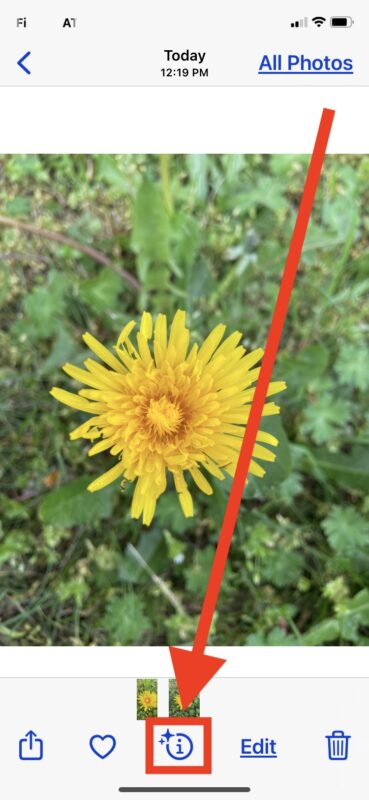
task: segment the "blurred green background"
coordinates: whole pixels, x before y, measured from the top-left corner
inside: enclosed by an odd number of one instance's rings
[[[87,354],[80,337],[86,329],[111,346],[124,324],[145,309],[172,314],[178,307],[186,309],[194,341],[202,339],[219,321],[243,331],[246,348],[264,346],[308,163],[307,155],[129,156],[0,156],[1,474],[0,593],[0,643],[18,645],[92,645],[191,643],[231,483],[214,481],[214,496],[195,493],[195,519],[184,519],[174,492],[161,497],[154,521],[148,530],[130,518],[131,485],[121,494],[117,483],[91,496],[85,485],[111,465],[107,454],[87,459],[88,442],[69,442],[68,434],[85,416],[61,406],[48,395],[52,384],[78,389],[59,369],[66,359],[80,365]],[[369,156],[328,156],[326,161],[273,377],[287,380],[288,388],[278,399],[282,407],[281,420],[270,418],[261,426],[279,435],[278,457],[263,479],[250,479],[237,525],[211,635],[212,645],[272,645],[369,644],[369,494],[368,332],[369,312]],[[51,241],[49,233],[70,237],[75,242]],[[98,253],[83,253],[79,247],[93,247]]]

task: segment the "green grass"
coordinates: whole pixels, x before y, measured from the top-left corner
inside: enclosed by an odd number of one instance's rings
[[[186,309],[194,341],[200,341],[218,321],[243,331],[246,348],[264,346],[307,166],[307,156],[177,156],[160,160],[155,156],[0,156],[0,214],[14,221],[68,236],[103,253],[113,267],[105,266],[76,248],[0,223],[0,311],[1,321],[0,424],[1,428],[0,639],[1,645],[90,645],[191,643],[193,637],[231,483],[214,481],[214,496],[195,495],[196,517],[185,520],[173,490],[160,499],[153,524],[148,530],[130,518],[131,485],[121,494],[116,484],[91,497],[85,485],[109,466],[105,453],[88,460],[84,443],[69,441],[68,433],[84,415],[59,406],[48,393],[54,383],[69,389],[71,382],[59,369],[66,360],[81,364],[86,352],[80,336],[87,329],[111,346],[123,325],[146,309],[171,315],[179,307]],[[242,504],[211,635],[212,645],[369,644],[369,415],[368,410],[369,156],[328,156],[326,161],[274,373],[275,379],[287,379],[288,389],[280,397],[282,415],[263,424],[280,438],[277,460],[264,479],[250,479]],[[123,269],[140,281],[139,292],[124,279]]]

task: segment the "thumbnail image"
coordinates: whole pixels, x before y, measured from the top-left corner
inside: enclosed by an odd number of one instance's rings
[[[200,696],[196,697],[188,707],[183,711],[180,695],[178,689],[177,683],[175,679],[169,679],[169,717],[200,717]]]
[[[150,717],[156,717],[158,714],[158,683],[156,679],[145,678],[143,679],[137,679],[137,720],[144,720]]]
[[[0,646],[192,645],[250,408],[309,161],[307,155],[32,155],[0,155],[0,423],[1,429]],[[213,646],[369,645],[368,362],[369,288],[368,155],[332,155],[326,157],[236,525],[209,640]],[[138,690],[138,718],[158,713],[155,681],[143,681]],[[176,691],[171,685],[171,708],[176,713]]]

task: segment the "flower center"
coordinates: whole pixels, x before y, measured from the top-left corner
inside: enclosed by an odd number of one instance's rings
[[[181,424],[183,417],[183,413],[181,409],[176,403],[164,396],[158,399],[151,399],[147,411],[147,419],[152,427],[159,436],[177,432]]]

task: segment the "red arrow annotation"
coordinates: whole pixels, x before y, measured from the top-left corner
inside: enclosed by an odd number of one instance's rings
[[[334,110],[324,108],[310,162],[276,302],[249,417],[245,431],[215,554],[202,607],[192,650],[169,647],[183,709],[187,708],[193,700],[226,661],[222,659],[204,654],[217,602],[218,596],[244,489],[268,387],[270,382],[301,254],[334,118]]]

